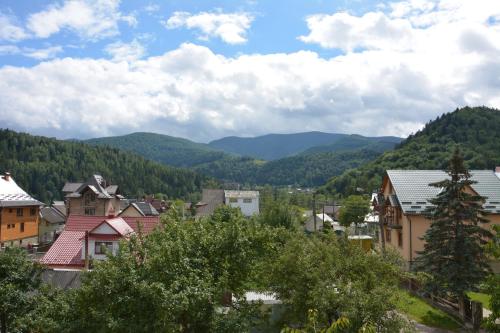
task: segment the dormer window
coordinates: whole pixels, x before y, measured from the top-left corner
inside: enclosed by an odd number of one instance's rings
[[[87,192],[84,197],[85,206],[86,206],[90,205],[96,201],[96,196],[95,194],[91,192]]]

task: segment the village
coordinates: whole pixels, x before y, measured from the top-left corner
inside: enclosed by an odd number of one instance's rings
[[[125,242],[138,235],[142,237],[162,228],[162,217],[176,210],[184,223],[196,222],[211,217],[220,206],[235,208],[244,219],[256,219],[262,209],[259,190],[247,190],[203,189],[200,202],[193,203],[182,203],[174,208],[174,202],[156,198],[152,195],[137,199],[126,198],[122,193],[118,184],[111,185],[98,173],[81,182],[67,182],[61,190],[65,199],[46,206],[17,185],[12,174],[5,172],[0,178],[0,237],[1,251],[14,247],[23,248],[34,262],[40,263],[45,268],[42,277],[44,283],[63,290],[81,288],[81,272],[92,271],[96,263],[115,255],[120,251],[120,243]],[[314,204],[311,210],[300,209],[299,227],[305,235],[331,233],[342,238],[344,234],[353,246],[361,248],[364,253],[379,252],[386,248],[394,249],[403,262],[403,269],[411,272],[425,248],[424,237],[431,224],[427,211],[432,207],[432,201],[439,193],[439,188],[428,185],[448,178],[446,172],[438,170],[386,170],[379,191],[365,197],[365,203],[350,202],[349,198],[332,204]],[[488,199],[481,204],[490,222],[485,228],[494,229],[493,225],[500,225],[500,166],[493,170],[471,170],[473,184],[464,190]],[[468,326],[478,329],[483,317],[487,318],[492,313],[479,302],[468,301],[467,305],[453,304],[443,298],[432,296],[426,301],[431,305],[460,319]],[[282,302],[275,294],[250,290],[245,293],[246,302],[261,304],[278,316],[282,311]],[[420,284],[415,278],[405,278],[403,283],[410,292],[423,297]],[[494,272],[500,273],[500,261],[493,261],[489,263]],[[306,190],[314,196],[314,191]]]

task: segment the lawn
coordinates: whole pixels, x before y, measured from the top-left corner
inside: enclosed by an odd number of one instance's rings
[[[467,294],[471,300],[481,302],[484,308],[489,309],[490,309],[490,302],[491,296],[487,294],[474,292],[469,292]]]
[[[405,313],[409,317],[417,322],[427,326],[454,331],[458,331],[460,329],[460,325],[450,316],[444,312],[429,305],[426,302],[419,298],[411,295],[407,292],[401,289],[397,306],[399,312]]]

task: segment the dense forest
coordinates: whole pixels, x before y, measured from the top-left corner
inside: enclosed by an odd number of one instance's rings
[[[218,140],[221,149],[228,149],[236,154],[219,151],[209,145],[193,142],[189,140],[153,133],[137,133],[121,136],[91,139],[84,142],[94,145],[107,146],[132,151],[148,159],[169,165],[190,167],[197,172],[224,181],[252,185],[283,185],[318,186],[323,184],[334,175],[338,175],[348,169],[356,167],[373,159],[385,151],[393,148],[402,139],[394,137],[369,138],[358,135],[335,134],[316,132],[289,134],[274,134],[253,138],[241,138],[231,137]],[[270,161],[242,155],[250,153],[270,158]],[[284,156],[288,154],[294,154],[286,158],[272,159],[278,156]]]
[[[145,193],[165,193],[168,197],[190,199],[199,191],[207,178],[189,170],[170,167],[156,162],[150,161],[131,153],[108,147],[95,147],[77,142],[62,141],[50,138],[20,133],[9,130],[0,130],[0,173],[7,171],[11,172],[16,182],[25,190],[39,200],[46,202],[57,199],[61,199],[61,189],[66,181],[80,181],[84,180],[94,173],[99,173],[112,183],[119,185],[125,195],[132,197],[141,195]]]
[[[185,139],[160,134],[152,133],[137,132],[121,136],[97,138],[84,141],[86,143],[93,145],[108,146],[134,152],[148,159],[172,166],[185,167],[190,167],[231,157],[230,156],[205,144],[198,143]]]
[[[444,169],[456,145],[462,150],[467,166],[472,169],[493,169],[500,164],[500,114],[498,110],[485,107],[464,107],[453,112],[441,115],[435,120],[426,124],[425,128],[410,136],[393,150],[386,152],[374,160],[358,168],[346,171],[341,175],[333,178],[321,189],[325,192],[332,194],[339,194],[346,195],[361,191],[368,192],[375,190],[380,186],[384,171],[388,169]]]
[[[357,167],[379,156],[381,152],[373,150],[357,150],[337,153],[333,152],[302,154],[290,157],[267,162],[263,161],[255,160],[251,158],[233,158],[220,160],[195,167],[196,171],[224,181],[233,182],[237,182],[250,185],[255,184],[313,186],[318,186],[324,184],[328,179],[334,175],[338,175],[348,169]]]
[[[208,146],[241,156],[248,156],[257,159],[270,161],[292,156],[312,150],[308,152],[334,152],[365,148],[373,144],[377,145],[378,143],[382,142],[389,145],[391,149],[403,139],[395,137],[364,137],[360,135],[354,135],[334,133],[314,132],[304,132],[302,133],[280,134],[271,134],[255,137],[228,137],[210,142]]]

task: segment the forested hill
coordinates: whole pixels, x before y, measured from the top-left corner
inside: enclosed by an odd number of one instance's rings
[[[212,162],[229,156],[228,155],[205,144],[197,143],[186,139],[153,133],[136,132],[131,134],[120,136],[97,138],[84,141],[84,142],[92,145],[107,146],[135,152],[146,158],[172,166],[189,167],[200,164]]]
[[[208,146],[230,153],[265,160],[274,160],[299,154],[314,147],[321,146],[322,148],[312,152],[334,152],[365,148],[372,143],[383,142],[395,144],[400,142],[402,138],[390,137],[374,138],[356,135],[316,132],[306,132],[302,133],[282,134],[271,134],[255,137],[228,137],[210,142]]]
[[[132,197],[146,193],[163,193],[173,198],[190,198],[201,189],[202,183],[208,179],[190,170],[171,167],[148,160],[131,153],[108,147],[94,147],[78,142],[62,141],[45,137],[37,136],[0,129],[0,174],[6,171],[10,171],[18,185],[41,201],[48,202],[54,199],[62,199],[61,189],[66,181],[79,181],[84,180],[94,173],[99,173],[112,183],[119,185],[124,194]]]
[[[393,150],[386,152],[376,159],[358,168],[347,171],[341,175],[333,178],[321,189],[327,192],[347,195],[356,192],[356,188],[362,188],[364,192],[369,192],[380,187],[382,175],[386,169],[444,169],[454,148],[458,144],[462,150],[467,166],[473,169],[493,169],[500,164],[500,110],[483,107],[466,107],[443,115],[426,125],[424,129],[409,137]]]

